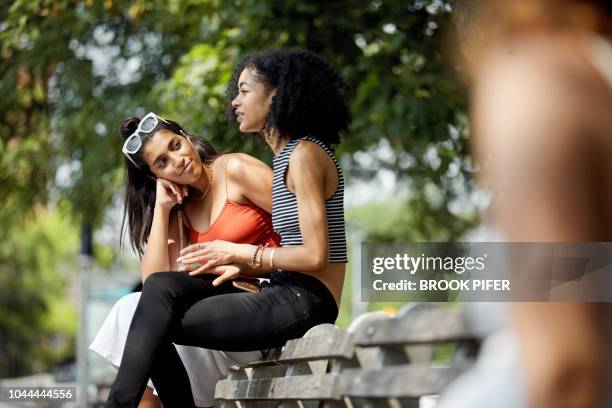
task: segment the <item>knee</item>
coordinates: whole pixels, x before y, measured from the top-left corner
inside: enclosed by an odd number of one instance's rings
[[[143,285],[142,294],[143,297],[156,296],[172,296],[178,290],[178,285],[179,273],[173,272],[157,272],[148,276]]]

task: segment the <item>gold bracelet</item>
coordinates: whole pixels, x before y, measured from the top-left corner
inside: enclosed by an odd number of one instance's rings
[[[263,247],[262,245],[258,245],[254,252],[253,257],[251,261],[251,264],[254,269],[258,269],[261,268],[261,258],[258,262],[257,257],[258,252],[263,252]]]
[[[263,255],[264,253],[265,248],[263,245],[259,245],[260,250],[259,257],[258,257],[256,269],[260,269],[262,266]]]
[[[269,265],[271,270],[274,270],[274,262],[273,264],[274,255],[276,247],[272,247],[271,250],[269,261]]]

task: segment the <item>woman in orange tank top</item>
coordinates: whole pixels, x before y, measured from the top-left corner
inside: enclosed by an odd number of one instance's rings
[[[208,142],[185,132],[179,124],[150,113],[141,120],[134,117],[126,119],[121,125],[120,132],[125,140],[123,151],[126,163],[126,193],[123,226],[127,217],[132,246],[141,257],[141,277],[144,282],[150,274],[158,271],[179,270],[176,260],[181,248],[191,244],[220,240],[276,247],[280,240],[271,227],[271,204],[272,172],[266,164],[246,154],[218,154]],[[189,375],[194,400],[198,406],[212,406],[216,381],[223,376],[231,365],[245,364],[261,356],[259,352],[224,352],[194,347],[175,345]],[[117,302],[90,347],[113,365],[119,367],[129,327],[140,297],[140,292],[125,296]],[[138,407],[161,407],[150,382]],[[253,282],[241,281],[234,285],[237,291],[241,288],[253,288]]]
[[[264,163],[248,155],[236,153],[219,155],[207,141],[188,134],[175,122],[161,118],[153,113],[149,113],[141,120],[134,117],[126,119],[121,125],[120,132],[125,139],[123,150],[126,160],[126,188],[124,222],[127,215],[130,236],[133,247],[142,258],[141,277],[143,281],[153,272],[164,270],[176,270],[181,233],[187,230],[192,243],[221,239],[238,242],[273,245],[275,237],[270,224],[272,172]],[[184,215],[183,226],[179,228],[178,215]]]

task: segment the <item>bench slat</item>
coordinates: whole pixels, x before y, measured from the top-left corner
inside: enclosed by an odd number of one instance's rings
[[[227,380],[221,380],[217,382],[215,393],[215,398],[221,400],[298,400],[341,399],[335,393],[337,388],[338,374],[324,374],[322,375],[311,375],[252,380],[248,381],[244,380],[235,381]]]
[[[339,374],[310,375],[238,381],[222,380],[217,383],[215,398],[219,400],[339,400],[343,397],[368,398],[415,398],[425,395],[438,394],[453,380],[459,376],[468,366],[467,364],[448,366],[407,365],[385,367],[381,369],[349,369]]]
[[[276,361],[279,363],[287,363],[322,359],[339,358],[349,359],[353,356],[354,350],[354,345],[351,336],[344,332],[339,331],[325,335],[289,340],[280,356]]]
[[[458,341],[471,339],[475,337],[464,316],[463,308],[457,308],[453,309],[442,307],[422,310],[417,310],[402,317],[371,322],[360,327],[355,336],[355,346],[366,347],[394,345],[409,345]]]
[[[278,364],[273,364],[275,365],[265,366],[259,367],[255,369],[252,369],[248,379],[271,378],[286,376],[287,366]]]
[[[425,395],[439,394],[446,386],[466,369],[467,365],[440,366],[414,365],[405,365],[401,366],[391,366],[380,369],[368,369],[364,370],[350,369],[340,374],[342,378],[339,382],[340,388],[337,392],[342,396],[372,398],[394,398],[419,397]]]

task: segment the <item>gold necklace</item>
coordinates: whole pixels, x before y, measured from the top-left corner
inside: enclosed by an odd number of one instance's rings
[[[207,186],[205,190],[200,197],[199,197],[194,200],[198,201],[203,200],[207,195],[209,191],[212,184],[213,176],[213,170],[212,166],[208,166],[202,162],[203,170],[206,174],[208,178],[208,182]],[[210,169],[210,173],[206,171],[207,168]]]

